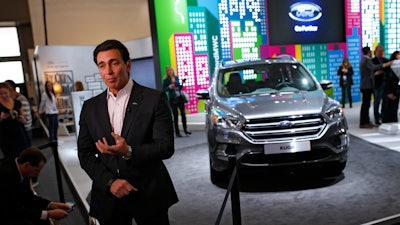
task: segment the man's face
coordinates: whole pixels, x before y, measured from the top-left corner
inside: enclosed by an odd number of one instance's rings
[[[375,50],[375,56],[380,58],[384,57],[383,56],[384,51],[382,47],[377,47]]]
[[[104,51],[99,52],[97,56],[97,66],[103,81],[114,95],[125,86],[129,79],[128,71],[129,73],[131,66],[130,61],[124,62],[121,55],[119,50],[115,49]]]
[[[40,172],[45,165],[46,164],[42,161],[41,161],[38,166],[33,166],[28,162],[24,163],[23,166],[21,170],[22,176],[25,178],[29,178],[38,177],[40,173]]]

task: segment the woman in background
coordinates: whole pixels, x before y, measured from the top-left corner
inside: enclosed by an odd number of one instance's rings
[[[174,126],[176,137],[182,137],[179,130],[178,121],[178,109],[179,109],[182,121],[183,128],[186,135],[190,135],[192,133],[191,132],[187,130],[187,125],[185,109],[184,103],[185,105],[184,99],[181,92],[182,86],[180,83],[178,76],[176,76],[174,70],[171,66],[167,66],[166,69],[166,73],[165,77],[163,81],[163,90],[167,93],[170,105],[173,115]],[[184,79],[183,82],[185,81]]]
[[[22,113],[22,105],[20,101],[13,99],[13,89],[8,83],[2,82],[0,85],[0,147],[2,150],[5,159],[7,158],[19,155],[24,149],[28,147],[27,139],[26,138],[24,125],[25,119]]]
[[[340,77],[340,86],[342,90],[342,105],[345,109],[346,95],[348,98],[350,108],[352,108],[352,104],[351,87],[353,85],[353,81],[352,76],[354,72],[352,67],[348,59],[349,58],[344,58],[341,65],[340,66],[337,73]]]
[[[41,97],[41,102],[39,108],[39,112],[40,114],[45,113],[47,117],[48,121],[49,140],[52,141],[57,141],[58,121],[58,111],[56,103],[56,99],[54,91],[52,82],[46,80],[45,85],[45,93],[44,91]]]

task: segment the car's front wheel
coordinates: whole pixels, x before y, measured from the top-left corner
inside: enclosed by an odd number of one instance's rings
[[[221,186],[225,185],[229,182],[228,175],[228,170],[220,171],[215,170],[212,166],[211,163],[211,159],[210,161],[210,174],[211,182],[216,185]]]

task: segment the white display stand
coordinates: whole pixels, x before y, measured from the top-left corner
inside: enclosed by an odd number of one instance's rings
[[[69,121],[67,122],[60,122],[58,128],[58,136],[66,136],[73,135],[75,132],[75,126],[73,121]]]
[[[384,123],[379,126],[379,132],[386,134],[392,135],[396,135],[400,134],[400,123]]]
[[[77,92],[72,92],[71,95],[73,111],[75,126],[75,132],[77,137],[79,133],[79,122],[80,114],[82,107],[83,104],[85,100],[90,99],[93,95],[92,91],[79,91]]]

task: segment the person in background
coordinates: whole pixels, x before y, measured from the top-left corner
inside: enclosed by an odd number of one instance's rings
[[[48,218],[61,219],[67,217],[68,213],[66,211],[72,208],[68,204],[56,202],[52,202],[36,195],[31,188],[31,178],[39,176],[40,171],[44,167],[47,160],[41,151],[35,147],[29,147],[23,151],[19,156],[7,159],[0,164],[0,180],[6,183],[0,185],[0,224],[9,225],[46,225],[50,224]]]
[[[58,121],[58,113],[57,102],[55,94],[53,89],[53,85],[51,81],[46,81],[45,84],[45,93],[44,91],[41,97],[41,101],[39,107],[39,114],[45,113],[47,117],[48,121],[49,140],[52,141],[57,141]]]
[[[382,111],[383,111],[381,103],[383,99],[383,94],[385,87],[386,83],[386,79],[390,72],[390,68],[386,68],[388,69],[380,69],[375,71],[374,74],[375,83],[374,86],[374,111],[375,125],[380,125],[382,120]],[[379,45],[375,48],[375,53],[374,51],[375,56],[372,60],[372,62],[376,65],[382,65],[383,63],[387,63],[389,60],[384,57],[384,50],[383,46]]]
[[[83,83],[80,81],[76,81],[74,84],[74,85],[75,90],[73,91],[83,91],[84,89]]]
[[[397,75],[390,68],[390,73],[388,73],[388,74],[384,91],[384,94],[382,106],[382,123],[385,123],[398,122],[398,118],[399,96],[399,79]],[[398,51],[394,51],[396,52],[393,52],[389,60],[399,60],[400,58],[400,52]]]
[[[183,86],[180,83],[179,77],[175,75],[174,69],[170,66],[166,66],[166,73],[165,77],[163,81],[163,89],[167,94],[169,99],[169,103],[173,114],[174,126],[176,137],[182,137],[179,130],[178,118],[180,112],[183,127],[185,135],[190,135],[191,133],[187,128],[187,124],[184,99],[182,95],[181,90]],[[178,111],[179,108],[179,113]]]
[[[22,104],[18,100],[14,100],[13,95],[13,89],[8,83],[2,82],[0,85],[0,147],[2,150],[5,159],[6,158],[16,156],[26,148],[28,147],[26,137],[24,125],[25,120],[24,116],[22,112]]]
[[[174,140],[171,114],[165,93],[145,87],[130,79],[129,72],[131,68],[131,63],[128,49],[118,40],[107,40],[95,47],[93,58],[101,77],[107,88],[104,92],[84,102],[81,112],[79,123],[80,127],[77,144],[79,161],[81,166],[93,181],[92,186],[90,206],[90,215],[98,220],[101,225],[132,225],[132,217],[138,225],[169,225],[168,208],[179,201],[173,184],[163,160],[171,157],[174,152]]]
[[[389,61],[389,62],[377,65],[374,65],[371,60],[371,48],[367,46],[362,48],[363,57],[360,62],[360,73],[361,75],[360,90],[362,94],[362,102],[360,112],[360,123],[359,128],[372,128],[374,127],[370,121],[369,112],[370,105],[371,99],[373,93],[375,80],[374,78],[375,74],[374,74],[376,70],[381,70],[391,65],[394,61]]]
[[[351,87],[353,85],[353,81],[352,76],[354,72],[352,66],[349,61],[348,58],[344,58],[341,65],[339,68],[337,73],[340,77],[339,83],[342,90],[342,104],[343,108],[345,108],[346,96],[348,97],[349,103],[350,108],[352,108],[352,104]]]
[[[13,90],[13,94],[14,98],[15,99],[21,102],[22,106],[22,113],[24,116],[25,120],[24,125],[26,133],[27,139],[27,145],[28,147],[32,145],[32,117],[31,106],[28,100],[25,96],[20,93],[17,92],[17,86],[14,81],[10,80],[6,80],[5,82],[12,86]]]

